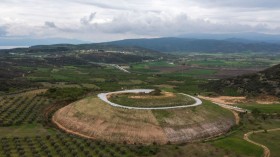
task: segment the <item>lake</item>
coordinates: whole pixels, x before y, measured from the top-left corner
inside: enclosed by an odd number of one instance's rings
[[[7,49],[20,48],[26,48],[30,46],[0,46],[0,49]]]

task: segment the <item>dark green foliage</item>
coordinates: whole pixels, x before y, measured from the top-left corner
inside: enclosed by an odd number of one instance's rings
[[[76,100],[80,97],[87,93],[88,91],[89,93],[89,89],[83,88],[50,88],[44,95],[50,98],[61,101],[62,100]]]
[[[255,108],[252,110],[252,114],[255,118],[256,117],[260,116],[261,112],[259,109]]]
[[[202,86],[202,87],[206,87],[209,91],[213,91],[226,95],[235,95],[233,96],[240,95],[255,96],[263,94],[264,95],[271,95],[275,96],[280,97],[280,64],[275,66],[274,66],[263,71],[253,74],[245,75],[227,79],[223,79],[216,81],[209,82],[208,84]]]
[[[161,90],[159,88],[155,88],[154,91],[150,92],[151,95],[157,96],[161,95]]]
[[[14,96],[6,96],[8,97],[4,97],[1,101],[0,108],[0,126],[6,126],[17,125],[26,124],[37,123],[41,121],[42,119],[41,114],[40,114],[43,108],[45,107],[50,103],[49,100],[43,97],[37,96],[22,96],[18,97]]]
[[[141,156],[148,156],[157,154],[159,150],[158,146],[152,146],[130,145],[128,146],[120,144],[111,144],[103,142],[86,139],[81,138],[76,136],[64,133],[58,132],[56,134],[43,136],[29,137],[23,137],[1,138],[0,141],[0,156],[53,156],[66,156],[73,157],[77,156],[82,157],[102,156],[111,157]]]

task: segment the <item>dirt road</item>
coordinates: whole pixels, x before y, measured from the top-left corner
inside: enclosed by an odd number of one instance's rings
[[[260,130],[256,131],[251,131],[245,134],[244,135],[243,139],[251,143],[261,147],[264,149],[264,155],[262,156],[266,157],[270,157],[270,152],[269,148],[266,147],[266,146],[259,143],[253,141],[249,139],[249,136],[254,133],[260,133],[265,131],[263,130]],[[271,129],[267,130],[268,132],[275,131],[280,131],[280,128],[274,128],[276,129]]]

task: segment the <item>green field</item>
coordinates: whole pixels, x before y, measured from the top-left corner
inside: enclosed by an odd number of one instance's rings
[[[264,145],[268,147],[270,149],[271,153],[271,157],[278,157],[280,153],[280,148],[279,150],[280,142],[280,131],[273,131],[265,133],[260,133],[252,134],[250,137],[250,139],[254,141]]]
[[[192,53],[187,55],[183,55],[182,58],[184,59],[180,59],[180,62],[189,65],[193,65],[205,67],[215,67],[236,68],[248,68],[265,67],[269,67],[279,63],[280,59],[279,55],[256,53],[249,53],[249,52],[245,54],[243,53],[241,54],[237,53],[233,54],[213,53],[209,54],[205,53]]]
[[[24,52],[14,55],[0,53],[1,68],[0,91],[0,157],[27,157],[31,156],[38,157],[42,156],[51,157],[61,156],[70,157],[136,157],[179,157],[183,156],[198,157],[261,157],[263,152],[261,148],[243,140],[244,133],[254,130],[263,130],[280,127],[279,115],[280,111],[280,104],[239,104],[235,106],[251,110],[258,109],[261,113],[258,117],[250,114],[241,115],[241,124],[232,128],[226,135],[207,141],[183,144],[174,144],[160,145],[156,143],[149,145],[138,143],[127,144],[125,140],[118,143],[111,143],[103,141],[88,139],[61,131],[51,123],[52,115],[58,110],[66,105],[99,93],[130,89],[146,88],[150,89],[158,88],[165,91],[176,93],[184,93],[195,95],[205,92],[201,85],[210,81],[206,78],[215,78],[222,71],[228,68],[239,70],[250,69],[262,69],[280,63],[280,55],[249,53],[224,54],[220,53],[213,54],[191,53],[168,57],[143,58],[132,61],[133,57],[142,57],[137,55],[133,56],[107,53],[98,53],[99,56],[91,56],[90,60],[78,51],[73,51],[66,53],[59,51],[53,54],[32,50],[33,55]],[[115,123],[133,125],[139,122],[138,118],[145,124],[150,125],[150,119],[158,127],[174,128],[174,132],[179,130],[186,131],[191,125],[200,126],[202,131],[212,131],[203,126],[204,123],[219,122],[214,125],[224,124],[225,120],[233,118],[233,113],[205,100],[202,105],[182,110],[153,110],[148,113],[125,110],[113,111],[104,106],[91,105],[87,103],[82,105],[87,112],[112,118],[103,121],[91,115],[83,118],[94,120],[106,126],[111,120],[112,127],[102,132],[105,133],[116,128]],[[140,99],[130,98],[130,94],[110,98],[114,102],[125,105],[143,107],[186,105],[193,104],[193,100],[178,94],[174,98],[150,99]],[[253,134],[251,138],[271,149],[271,157],[279,155],[279,131],[257,134]],[[130,73],[125,73],[111,66],[102,66],[90,63],[93,59],[102,56],[97,60],[106,63],[111,63],[129,67]],[[223,94],[236,95],[236,91],[228,87]],[[41,94],[32,91],[39,89],[46,89],[47,93]],[[143,125],[139,125],[138,130],[143,129]],[[82,118],[85,114],[77,114]],[[21,92],[31,90],[31,93]],[[91,52],[85,52],[89,54],[96,54]],[[110,58],[115,55],[114,59]]]
[[[277,119],[269,119],[264,121],[262,120],[258,120],[253,118],[249,115],[245,115],[242,120],[243,126],[229,134],[229,135],[211,142],[209,142],[213,144],[217,147],[222,148],[229,151],[231,150],[235,152],[241,156],[252,156],[261,157],[263,154],[263,149],[260,147],[248,142],[244,140],[243,139],[243,135],[248,132],[253,130],[268,129],[276,128],[280,127],[280,121]],[[272,142],[277,142],[273,140]]]
[[[262,113],[280,113],[280,104],[260,104],[254,103],[256,104],[240,104],[236,106],[247,109],[253,111],[251,110],[257,109]]]

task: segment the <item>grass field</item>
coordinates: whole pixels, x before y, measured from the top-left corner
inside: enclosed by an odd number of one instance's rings
[[[217,141],[214,142],[214,145],[218,147],[222,148],[229,151],[229,150],[233,151],[238,154],[241,154],[249,156],[260,157],[262,156],[262,152],[263,152],[262,148],[254,145],[246,141],[245,141],[241,138],[232,137],[228,137],[228,138],[221,139]]]
[[[267,129],[276,128],[280,127],[280,121],[277,119],[273,119],[262,121],[264,120],[258,120],[251,117],[247,115],[245,115],[242,120],[243,126],[235,131],[233,133],[226,137],[213,141],[209,142],[211,143],[215,146],[230,151],[230,150],[235,152],[241,156],[248,156],[261,157],[263,154],[263,149],[260,147],[250,143],[243,140],[243,135],[248,132],[254,130]],[[275,141],[273,139],[272,143],[276,142],[277,140],[276,138]]]
[[[187,96],[180,94],[176,94],[164,92],[166,93],[159,96],[155,96],[148,94],[136,94],[132,93],[118,94],[114,94],[110,96],[109,100],[115,103],[120,104],[125,106],[140,107],[164,107],[179,106],[190,105],[195,103],[194,99],[191,98]]]
[[[259,104],[255,103],[253,104],[242,104],[236,105],[236,106],[250,110],[258,109],[260,112],[265,113],[280,113],[280,104]]]
[[[274,131],[265,133],[260,133],[252,134],[250,137],[250,139],[266,146],[270,149],[271,153],[271,157],[278,157],[280,153],[280,148],[279,150],[280,142],[280,131]]]

